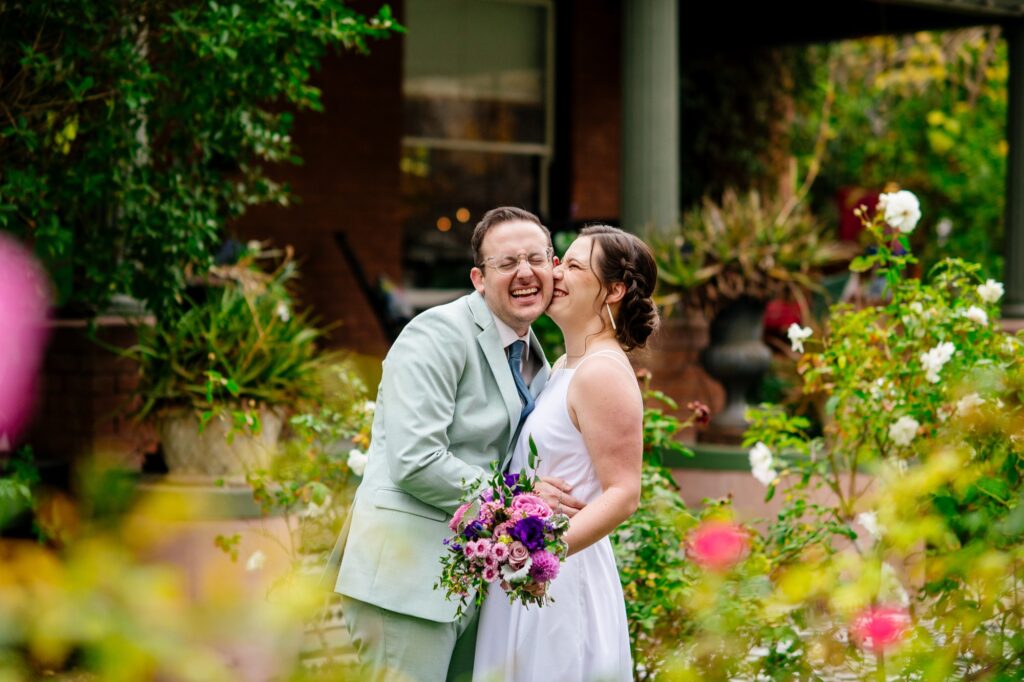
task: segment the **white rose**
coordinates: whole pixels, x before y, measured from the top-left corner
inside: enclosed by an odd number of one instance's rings
[[[956,351],[954,344],[950,342],[944,342],[926,352],[921,354],[920,359],[923,367],[926,373],[926,379],[932,383],[939,383],[939,373],[943,367],[952,357]]]
[[[958,401],[956,405],[956,413],[961,416],[970,412],[985,403],[985,400],[976,393],[972,393],[965,396]]]
[[[793,351],[800,353],[804,352],[803,342],[812,336],[812,331],[810,327],[802,327],[797,323],[792,323],[787,330],[787,334]]]
[[[912,233],[921,217],[920,205],[916,196],[911,192],[904,190],[881,195],[876,209],[883,212],[885,222],[902,233],[907,234]]]
[[[881,538],[881,530],[877,520],[877,516],[876,512],[873,511],[869,512],[864,512],[857,515],[856,520],[873,539],[877,540]]]
[[[964,314],[964,317],[981,326],[987,326],[988,322],[988,317],[986,312],[982,308],[975,306],[970,306]]]
[[[763,442],[759,441],[749,450],[749,458],[752,475],[760,482],[764,485],[768,485],[778,476],[773,467],[773,456],[771,451]]]
[[[891,425],[889,429],[889,438],[896,444],[900,446],[906,446],[910,444],[916,436],[917,431],[920,425],[918,421],[912,417],[908,416],[902,416]]]
[[[503,564],[500,569],[502,578],[509,583],[516,583],[525,581],[528,577],[529,571],[532,566],[532,558],[527,557],[525,562],[520,569],[516,570],[511,568],[510,564]]]
[[[368,459],[367,455],[357,449],[351,449],[348,456],[347,465],[351,472],[358,476],[362,476],[366,467]]]
[[[997,302],[1004,294],[1004,288],[1003,284],[989,278],[985,283],[977,287],[977,292],[982,301],[989,304]]]
[[[246,570],[252,572],[260,570],[264,567],[266,560],[266,556],[261,550],[257,550],[249,557],[246,563]]]

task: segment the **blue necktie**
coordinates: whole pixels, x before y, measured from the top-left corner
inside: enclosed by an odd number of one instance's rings
[[[523,403],[523,407],[520,420],[520,425],[533,409],[535,405],[533,398],[522,376],[520,367],[523,353],[525,349],[525,342],[521,340],[516,340],[509,348],[509,363],[513,378],[521,399]]]

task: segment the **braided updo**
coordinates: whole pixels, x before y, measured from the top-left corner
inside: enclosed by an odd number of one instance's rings
[[[625,293],[620,303],[615,322],[617,339],[626,351],[644,347],[649,336],[659,327],[659,316],[652,297],[657,279],[657,267],[651,250],[644,242],[634,235],[617,228],[605,225],[592,225],[581,230],[580,237],[590,237],[602,249],[598,263],[592,263],[593,270],[604,286],[621,281],[625,286]]]

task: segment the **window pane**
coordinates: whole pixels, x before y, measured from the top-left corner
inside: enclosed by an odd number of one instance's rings
[[[469,270],[472,266],[470,239],[473,228],[486,211],[501,205],[513,205],[530,209],[538,203],[539,157],[531,156],[443,150],[406,146],[403,153],[401,191],[405,241],[404,245],[406,285],[414,287],[469,288]]]
[[[405,112],[404,132],[405,136],[509,142],[545,143],[546,35],[547,9],[542,6],[490,0],[407,0],[404,78]]]

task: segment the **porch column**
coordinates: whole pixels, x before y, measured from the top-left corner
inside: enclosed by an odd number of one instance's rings
[[[1005,296],[1003,304],[1003,316],[1007,318],[1024,319],[1024,19],[1006,23],[1004,28],[1008,46],[1009,63],[1007,136],[1009,145],[1007,165],[1006,207],[1004,233],[1004,274]]]
[[[621,227],[641,234],[647,229],[670,232],[679,221],[680,174],[678,44],[678,0],[628,0],[623,3],[623,151],[621,193]]]

